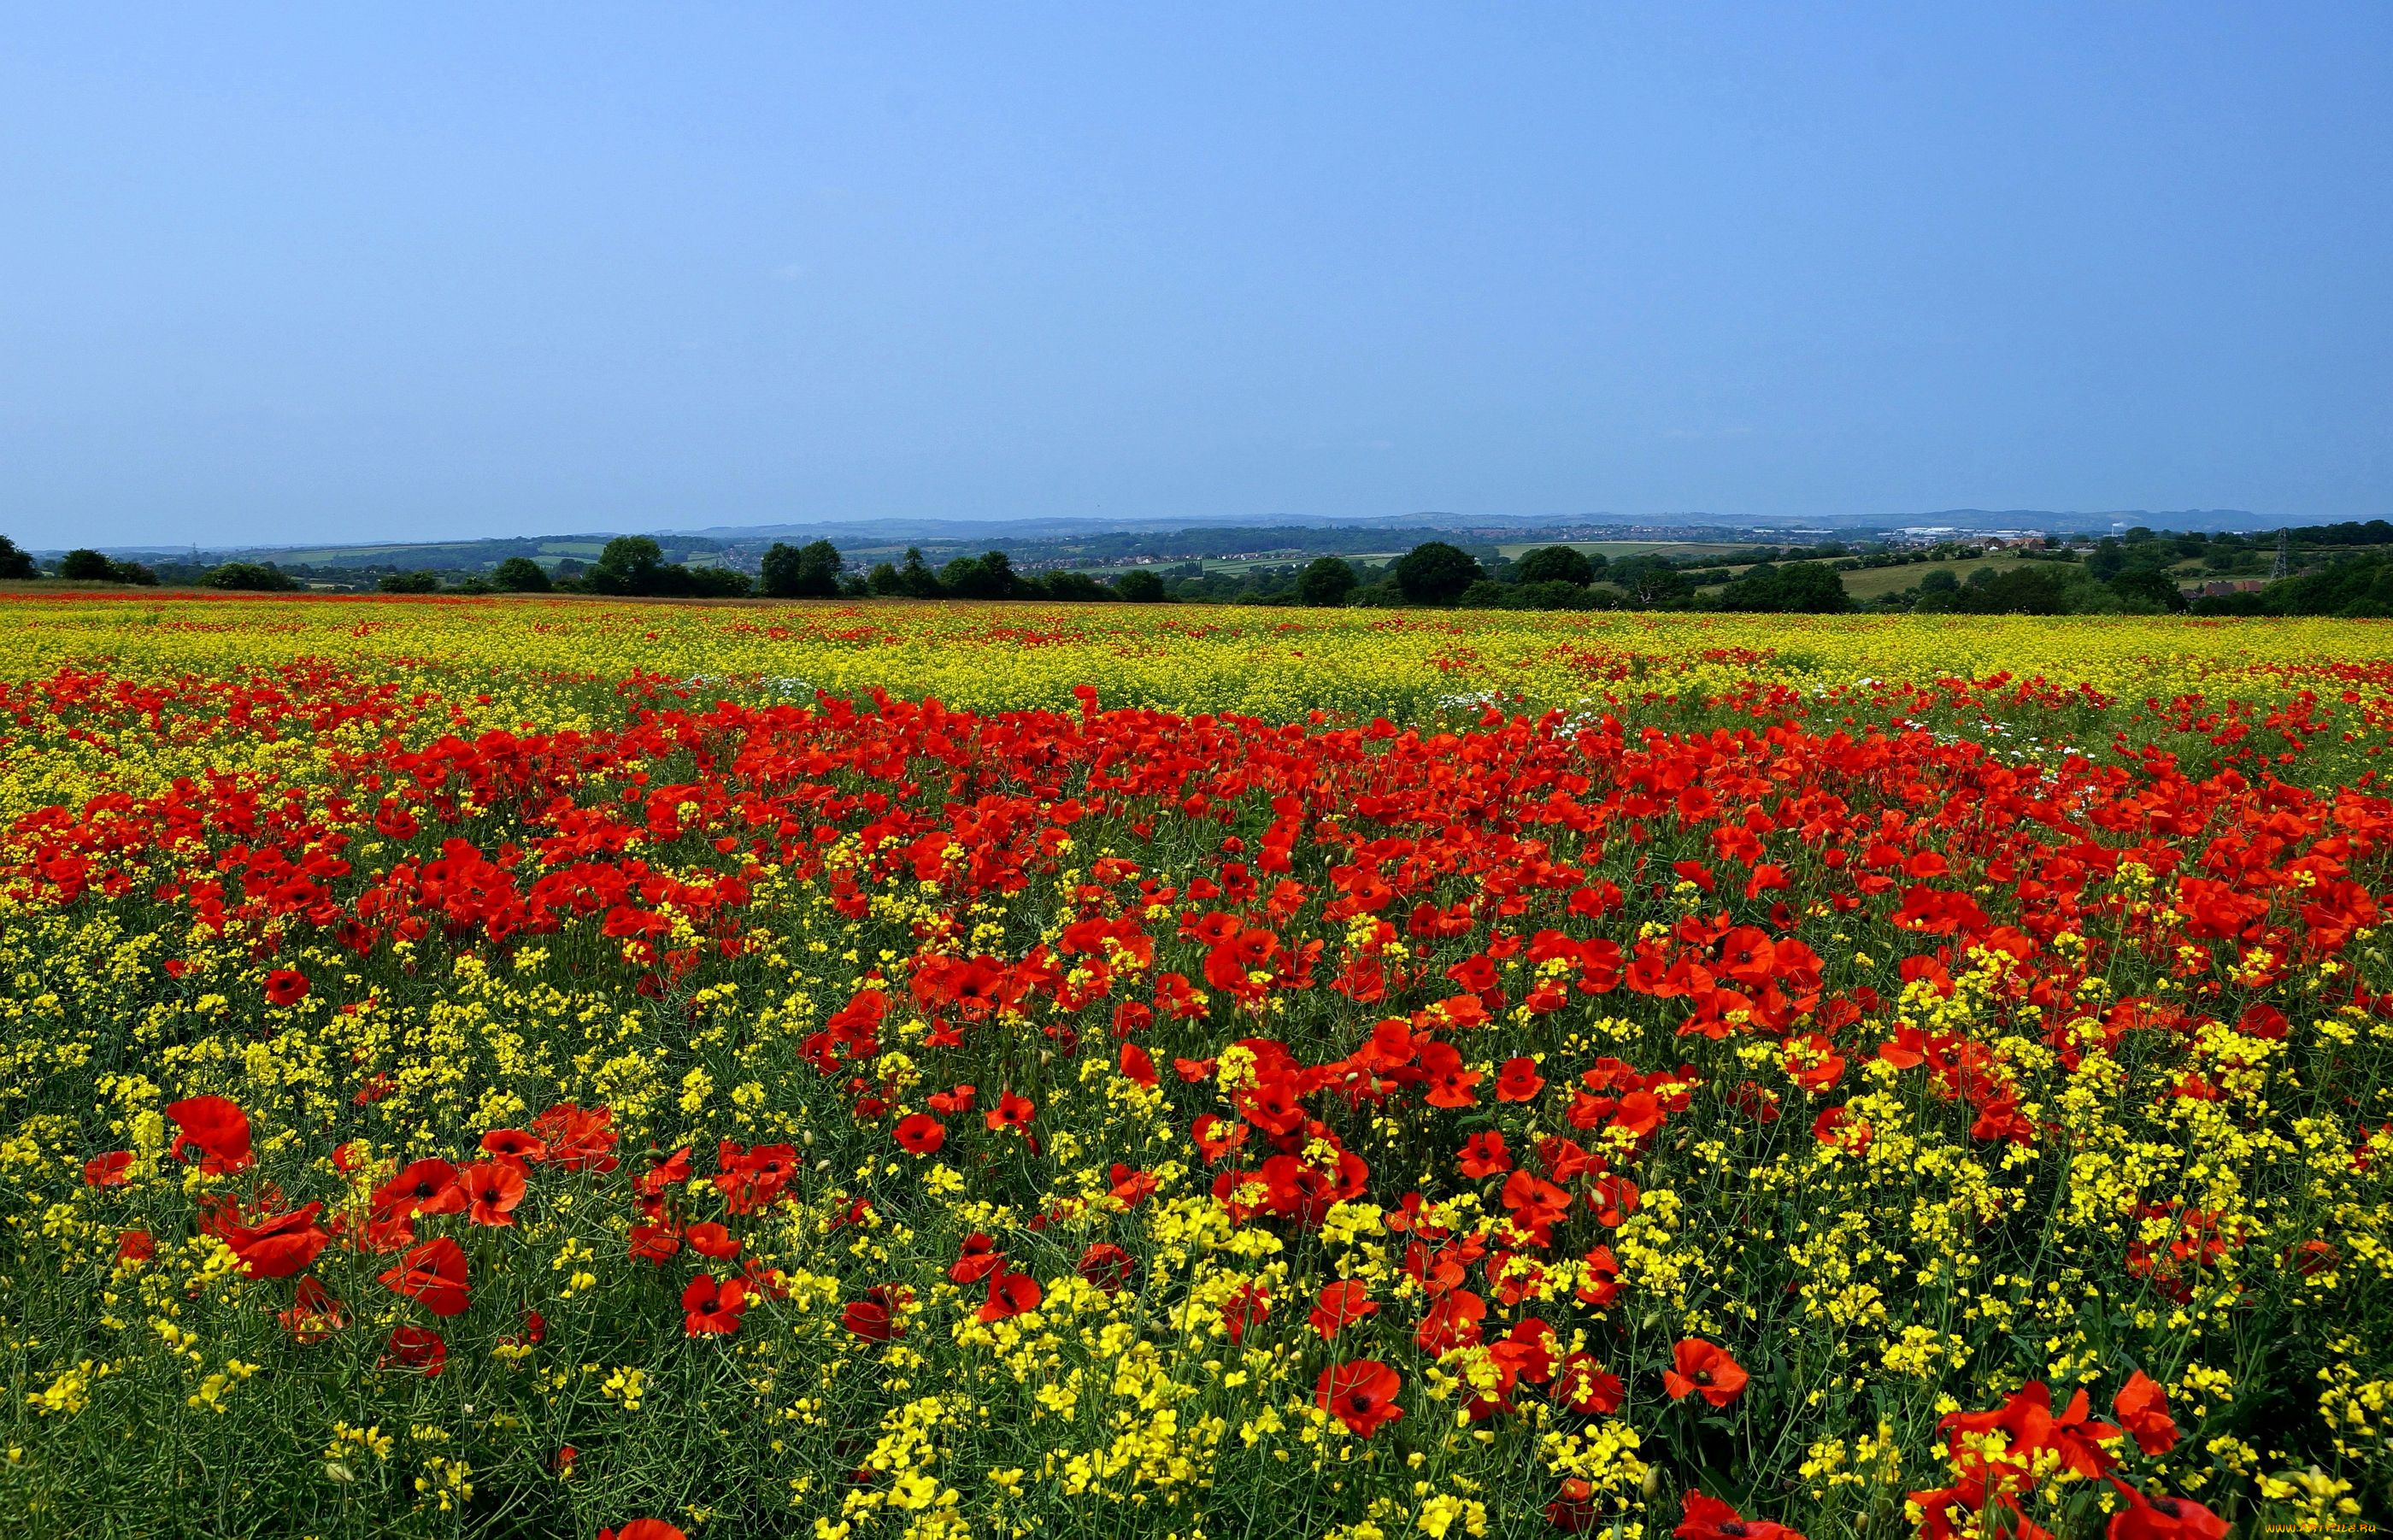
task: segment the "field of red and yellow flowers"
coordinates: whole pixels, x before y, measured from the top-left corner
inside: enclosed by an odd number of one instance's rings
[[[2393,881],[2393,628],[2364,622],[1938,620],[135,598],[0,601],[0,1510],[8,1535],[820,1537],[2081,1536],[2181,1540],[2385,1518],[2393,1492],[2393,969],[2379,925]]]

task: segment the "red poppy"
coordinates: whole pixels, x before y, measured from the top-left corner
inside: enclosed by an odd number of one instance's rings
[[[725,1225],[713,1221],[702,1221],[689,1225],[684,1232],[684,1238],[693,1251],[711,1259],[725,1260],[736,1255],[741,1247],[741,1242],[731,1234]]]
[[[1221,1307],[1222,1320],[1233,1345],[1242,1344],[1244,1331],[1249,1325],[1267,1321],[1270,1315],[1269,1295],[1266,1291],[1250,1283],[1239,1285]]]
[[[611,1111],[608,1107],[587,1109],[568,1102],[551,1107],[535,1118],[530,1132],[546,1145],[546,1158],[568,1170],[589,1169],[603,1173],[614,1170],[620,1160],[611,1153],[620,1137],[611,1127]]]
[[[1535,1061],[1525,1056],[1516,1056],[1506,1061],[1499,1068],[1497,1083],[1497,1100],[1505,1103],[1522,1103],[1533,1100],[1545,1087],[1546,1081],[1537,1072]]]
[[[1309,1313],[1308,1321],[1326,1341],[1346,1325],[1378,1312],[1380,1306],[1369,1299],[1367,1286],[1359,1281],[1346,1280],[1325,1286],[1320,1292],[1317,1303]]]
[[[132,1151],[118,1151],[104,1155],[86,1162],[82,1169],[85,1184],[95,1187],[105,1187],[126,1184],[129,1180],[128,1172],[136,1158]]]
[[[1453,1287],[1434,1298],[1416,1333],[1416,1344],[1425,1354],[1441,1355],[1457,1348],[1475,1345],[1482,1339],[1482,1325],[1486,1309],[1484,1300],[1474,1292]]]
[[[1484,1077],[1479,1072],[1466,1067],[1458,1051],[1449,1043],[1432,1042],[1419,1051],[1419,1061],[1427,1089],[1424,1099],[1430,1107],[1458,1108],[1472,1105],[1476,1098],[1472,1089]]]
[[[739,1278],[720,1283],[711,1275],[701,1274],[687,1285],[681,1297],[686,1334],[693,1338],[703,1335],[726,1335],[736,1332],[748,1304],[744,1284]]]
[[[683,1531],[666,1521],[651,1518],[632,1520],[618,1530],[601,1528],[595,1540],[687,1540]]]
[[[380,1274],[380,1281],[398,1293],[415,1299],[437,1316],[449,1317],[462,1313],[470,1303],[466,1256],[454,1239],[444,1236],[409,1250],[400,1264]]]
[[[116,1257],[117,1266],[143,1263],[150,1260],[155,1256],[155,1241],[149,1231],[137,1229],[129,1229],[120,1233]]]
[[[1939,1420],[1938,1430],[1947,1435],[1948,1444],[1957,1450],[1964,1436],[2000,1433],[2007,1438],[2014,1453],[2029,1454],[2048,1450],[2058,1454],[2063,1467],[2087,1477],[2102,1475],[2114,1461],[2103,1445],[2123,1436],[2119,1428],[2089,1419],[2089,1397],[2083,1388],[2075,1391],[2060,1416],[2053,1416],[2048,1387],[2041,1381],[2030,1381],[1997,1409],[1973,1413],[1955,1412]]]
[[[494,1159],[524,1170],[548,1159],[548,1151],[544,1142],[524,1130],[510,1128],[491,1129],[485,1133],[479,1142],[479,1148]]]
[[[241,1220],[238,1208],[229,1204],[211,1212],[203,1220],[203,1229],[223,1240],[241,1258],[246,1276],[258,1279],[289,1277],[302,1272],[317,1259],[330,1240],[330,1234],[315,1222],[324,1205],[315,1201],[287,1213],[263,1213],[252,1222]]]
[[[1671,1532],[1676,1540],[1805,1540],[1799,1533],[1773,1521],[1744,1518],[1734,1507],[1706,1494],[1690,1491],[1682,1495],[1683,1520]]]
[[[1556,1499],[1548,1505],[1545,1513],[1550,1524],[1565,1533],[1581,1533],[1594,1527],[1600,1516],[1593,1499],[1594,1494],[1592,1484],[1584,1479],[1571,1478],[1563,1481]]]
[[[307,998],[311,990],[310,981],[304,973],[289,969],[278,969],[268,974],[265,983],[265,995],[269,1004],[277,1008],[287,1008]]]
[[[293,1305],[277,1313],[277,1321],[299,1345],[310,1345],[326,1339],[333,1333],[350,1325],[350,1315],[345,1304],[331,1294],[330,1290],[316,1278],[303,1278],[295,1288]]]
[[[422,1370],[427,1377],[438,1377],[444,1370],[447,1355],[445,1340],[436,1330],[403,1325],[391,1333],[379,1364],[383,1367],[399,1366]]]
[[[948,1091],[934,1093],[926,1097],[927,1103],[934,1111],[951,1115],[968,1113],[974,1106],[976,1097],[976,1088],[969,1084],[959,1084]]]
[[[2168,1412],[2166,1391],[2140,1368],[2134,1371],[2114,1398],[2113,1408],[2123,1429],[2133,1437],[2143,1454],[2156,1455],[2167,1453],[2178,1440],[2179,1430]]]
[[[1575,1291],[1576,1297],[1585,1303],[1599,1309],[1610,1306],[1617,1298],[1620,1267],[1609,1246],[1598,1246],[1587,1252],[1582,1259],[1585,1269],[1583,1279]]]
[[[526,1179],[521,1168],[509,1162],[496,1160],[472,1165],[457,1174],[456,1186],[467,1200],[469,1217],[476,1223],[490,1226],[512,1226],[515,1222],[514,1212],[526,1195]]]
[[[1091,1245],[1084,1252],[1075,1269],[1079,1276],[1109,1295],[1118,1293],[1125,1286],[1136,1264],[1134,1259],[1119,1246],[1105,1242],[1097,1242]]]
[[[758,1145],[744,1152],[726,1139],[718,1144],[719,1171],[713,1182],[725,1196],[727,1208],[735,1215],[751,1214],[779,1201],[798,1166],[796,1148],[788,1144]]]
[[[1512,1170],[1512,1162],[1502,1132],[1490,1130],[1475,1134],[1467,1140],[1458,1158],[1458,1167],[1463,1175],[1474,1181]]]
[[[850,1333],[867,1341],[884,1342],[902,1338],[905,1334],[903,1324],[897,1319],[897,1310],[908,1295],[888,1286],[876,1286],[867,1290],[863,1298],[847,1303],[843,1310],[843,1324]]]
[[[1135,1208],[1157,1189],[1157,1179],[1151,1174],[1118,1162],[1110,1166],[1108,1179],[1111,1183],[1108,1195],[1128,1208]]]
[[[934,1154],[944,1145],[948,1131],[944,1124],[927,1114],[916,1113],[900,1119],[894,1127],[893,1137],[899,1146],[909,1153],[920,1155]]]
[[[1118,1062],[1118,1072],[1126,1078],[1144,1088],[1154,1089],[1160,1081],[1151,1056],[1136,1043],[1123,1042],[1120,1047]]]
[[[958,1261],[948,1271],[950,1281],[958,1285],[967,1285],[984,1280],[1001,1267],[1005,1254],[987,1234],[975,1233],[962,1242]]]
[[[402,1219],[463,1212],[469,1205],[468,1194],[459,1182],[457,1167],[443,1158],[428,1157],[412,1162],[373,1194],[373,1207],[378,1215]]]
[[[1402,1382],[1395,1370],[1380,1361],[1361,1358],[1326,1367],[1316,1381],[1316,1405],[1337,1416],[1352,1432],[1368,1439],[1381,1427],[1403,1417],[1403,1409],[1394,1403]]]
[[[2127,1500],[2128,1506],[2112,1516],[2107,1530],[2108,1540],[2226,1540],[2232,1531],[2227,1521],[2205,1507],[2188,1498],[2168,1495],[2148,1496],[2112,1477],[2112,1483]]]
[[[1692,1338],[1680,1340],[1674,1349],[1672,1368],[1664,1372],[1665,1386],[1672,1399],[1680,1400],[1692,1393],[1698,1393],[1714,1407],[1724,1407],[1737,1398],[1748,1381],[1748,1374],[1724,1349],[1702,1339]]]
[[[679,1235],[670,1224],[655,1223],[632,1226],[628,1238],[628,1250],[631,1258],[647,1261],[660,1266],[678,1252],[681,1244]]]
[[[988,1278],[987,1300],[976,1312],[976,1319],[985,1324],[1006,1320],[1037,1309],[1043,1298],[1043,1292],[1038,1282],[1028,1274],[999,1271]]]
[[[1550,1396],[1557,1402],[1581,1413],[1590,1415],[1608,1415],[1617,1410],[1624,1399],[1625,1390],[1619,1378],[1603,1368],[1591,1353],[1581,1351],[1569,1354],[1559,1364],[1550,1388]]]
[[[171,1103],[165,1109],[166,1116],[177,1124],[178,1131],[169,1151],[179,1155],[188,1145],[201,1150],[203,1172],[228,1175],[246,1169],[253,1164],[250,1126],[243,1111],[229,1099],[215,1095],[205,1095]]]
[[[1035,1117],[1035,1103],[1008,1090],[1000,1095],[998,1104],[985,1115],[986,1126],[992,1131],[1025,1129]]]

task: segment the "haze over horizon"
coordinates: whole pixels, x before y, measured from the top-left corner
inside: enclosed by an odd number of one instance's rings
[[[2248,508],[2273,524],[2365,519],[2393,511],[2393,9],[2296,5],[1935,13],[1886,5],[1824,14],[1717,5],[1658,10],[1215,7],[1185,17],[1076,6],[858,13],[815,6],[666,13],[584,7],[205,14],[160,6],[28,12],[0,59],[0,529],[27,545],[239,545],[904,519],[1377,517],[1428,509],[1526,517],[1915,518],[1936,509]]]

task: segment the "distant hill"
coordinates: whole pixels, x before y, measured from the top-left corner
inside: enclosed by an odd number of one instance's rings
[[[1290,515],[1268,520],[1057,517],[982,521],[927,517],[713,527],[653,532],[668,562],[728,565],[753,572],[771,543],[829,540],[856,568],[897,558],[918,546],[935,565],[957,555],[1002,549],[1021,567],[1103,569],[1157,563],[1299,561],[1323,555],[1383,557],[1427,539],[1445,539],[1477,551],[1545,542],[1650,542],[1674,544],[1866,542],[1882,536],[2032,531],[2080,535],[2110,534],[2138,526],[2181,531],[2274,531],[2269,518],[2243,510],[2055,512],[2047,509],[1944,509],[1895,518],[1856,516],[1804,520],[1734,520],[1696,511],[1640,522],[1602,513],[1563,517],[1428,511],[1362,518]],[[325,585],[370,585],[382,574],[425,570],[452,574],[486,573],[508,557],[527,556],[545,566],[594,560],[613,531],[437,542],[366,542],[304,546],[107,548],[111,555],[144,562],[171,576],[192,574],[223,560],[270,561]]]

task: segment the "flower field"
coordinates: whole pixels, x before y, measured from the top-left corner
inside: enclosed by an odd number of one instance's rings
[[[9,1535],[814,1537],[2083,1536],[2195,1540],[2393,1513],[2393,962],[2379,927],[2393,889],[2393,626],[2367,622],[1876,619],[1172,608],[93,598],[0,600],[0,1507]]]

